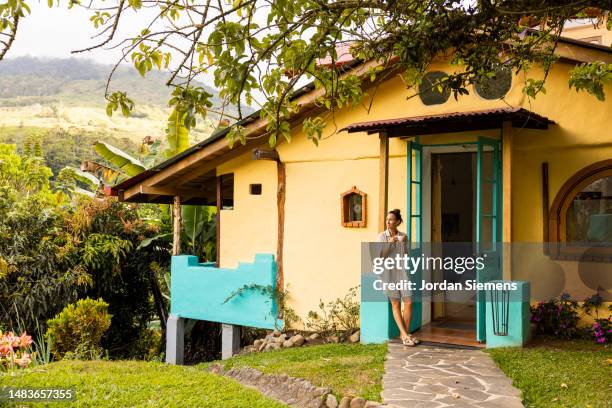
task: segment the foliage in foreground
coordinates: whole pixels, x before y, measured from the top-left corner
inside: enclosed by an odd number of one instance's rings
[[[0,386],[50,388],[74,388],[76,392],[76,400],[68,403],[54,402],[52,407],[90,407],[109,408],[139,406],[212,408],[223,407],[248,408],[279,408],[283,405],[263,396],[254,390],[246,388],[231,379],[215,375],[194,367],[174,366],[151,362],[125,361],[86,361],[66,360],[49,364],[41,368],[21,370],[10,376],[0,374]]]
[[[102,337],[111,324],[111,317],[108,313],[108,304],[101,299],[95,300],[87,298],[78,301],[65,307],[60,313],[48,322],[47,334],[52,340],[54,355],[59,358],[64,357],[67,353],[71,353],[78,357],[91,358],[99,358],[101,354],[100,344]]]
[[[156,276],[150,266],[154,262],[162,267],[168,263],[168,246],[161,243],[149,248],[138,249],[139,242],[161,232],[160,222],[152,221],[159,218],[158,206],[142,207],[120,203],[113,199],[93,199],[65,189],[58,189],[50,183],[51,172],[45,164],[44,158],[34,151],[27,155],[17,154],[15,146],[0,144],[0,320],[7,330],[45,333],[47,321],[61,311],[64,306],[86,296],[104,299],[109,305],[109,312],[115,316],[103,345],[114,356],[141,355],[140,351],[134,349],[140,335],[154,316],[155,310],[151,288],[158,286],[160,277]],[[166,305],[160,305],[158,309],[165,310]]]
[[[524,406],[541,408],[550,407],[608,407],[612,397],[612,390],[610,386],[610,380],[612,373],[612,351],[609,347],[596,345],[586,340],[559,340],[549,337],[538,337],[532,344],[524,348],[503,348],[487,350],[502,370],[513,380],[513,384],[522,391]]]
[[[221,362],[228,369],[234,367],[252,367],[265,373],[276,374],[286,374],[294,377],[306,379],[318,386],[330,387],[336,396],[360,396],[368,400],[380,401],[380,393],[382,389],[382,377],[384,370],[384,361],[387,350],[387,344],[326,344],[303,347],[283,349],[261,353],[255,353],[237,356]]]

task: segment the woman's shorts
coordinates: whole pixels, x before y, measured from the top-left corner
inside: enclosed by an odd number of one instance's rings
[[[398,300],[407,298],[411,298],[411,291],[410,289],[398,290],[392,290],[388,289],[384,291],[389,298],[390,299],[398,299]]]

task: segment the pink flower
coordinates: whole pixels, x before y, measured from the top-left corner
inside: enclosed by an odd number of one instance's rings
[[[15,359],[14,362],[21,367],[25,367],[31,363],[31,356],[27,353],[23,353],[20,358]]]
[[[32,344],[32,337],[26,334],[28,333],[24,332],[19,338],[19,342],[20,342],[19,346],[22,348],[26,348]]]
[[[20,342],[20,338],[17,336],[15,336],[13,332],[8,332],[5,337],[7,338],[8,342],[10,342],[13,348],[15,348],[19,347]]]
[[[13,352],[13,347],[11,339],[6,335],[1,338],[0,339],[0,355],[7,355]]]

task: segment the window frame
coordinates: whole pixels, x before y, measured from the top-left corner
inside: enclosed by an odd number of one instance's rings
[[[602,160],[585,167],[577,172],[566,181],[558,192],[549,211],[548,218],[548,234],[550,242],[550,254],[554,259],[569,260],[576,260],[600,262],[608,262],[612,261],[612,247],[608,246],[584,246],[568,244],[567,235],[567,213],[575,197],[585,188],[597,180],[608,177],[612,177],[612,159]]]
[[[341,223],[342,227],[351,228],[365,228],[367,225],[367,194],[353,186],[351,189],[342,193],[340,197],[341,217]],[[349,221],[349,217],[350,209],[348,204],[350,196],[354,194],[361,196],[362,200],[362,205],[361,220],[357,221]]]

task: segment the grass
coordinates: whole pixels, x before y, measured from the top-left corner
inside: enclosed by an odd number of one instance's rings
[[[598,345],[586,340],[560,340],[538,336],[530,346],[523,348],[492,349],[488,351],[497,364],[513,381],[514,385],[523,392],[523,401],[526,407],[612,407],[612,348]]]
[[[346,395],[355,396],[360,396],[368,400],[381,401],[380,394],[382,387],[382,377],[384,370],[384,361],[387,349],[386,344],[367,345],[357,344],[326,344],[306,347],[284,349],[260,353],[255,353],[238,356],[222,362],[227,369],[234,367],[251,367],[269,374],[286,374],[293,377],[303,378],[318,386],[330,387],[335,395],[341,398]]]
[[[154,407],[237,407],[252,408],[261,407],[283,407],[284,405],[265,397],[255,390],[246,388],[233,380],[212,374],[195,367],[173,366],[153,362],[131,361],[61,361],[30,369],[14,371],[14,374],[0,374],[0,386],[50,388],[74,387],[77,394],[76,400],[70,403],[48,403],[53,407]]]

